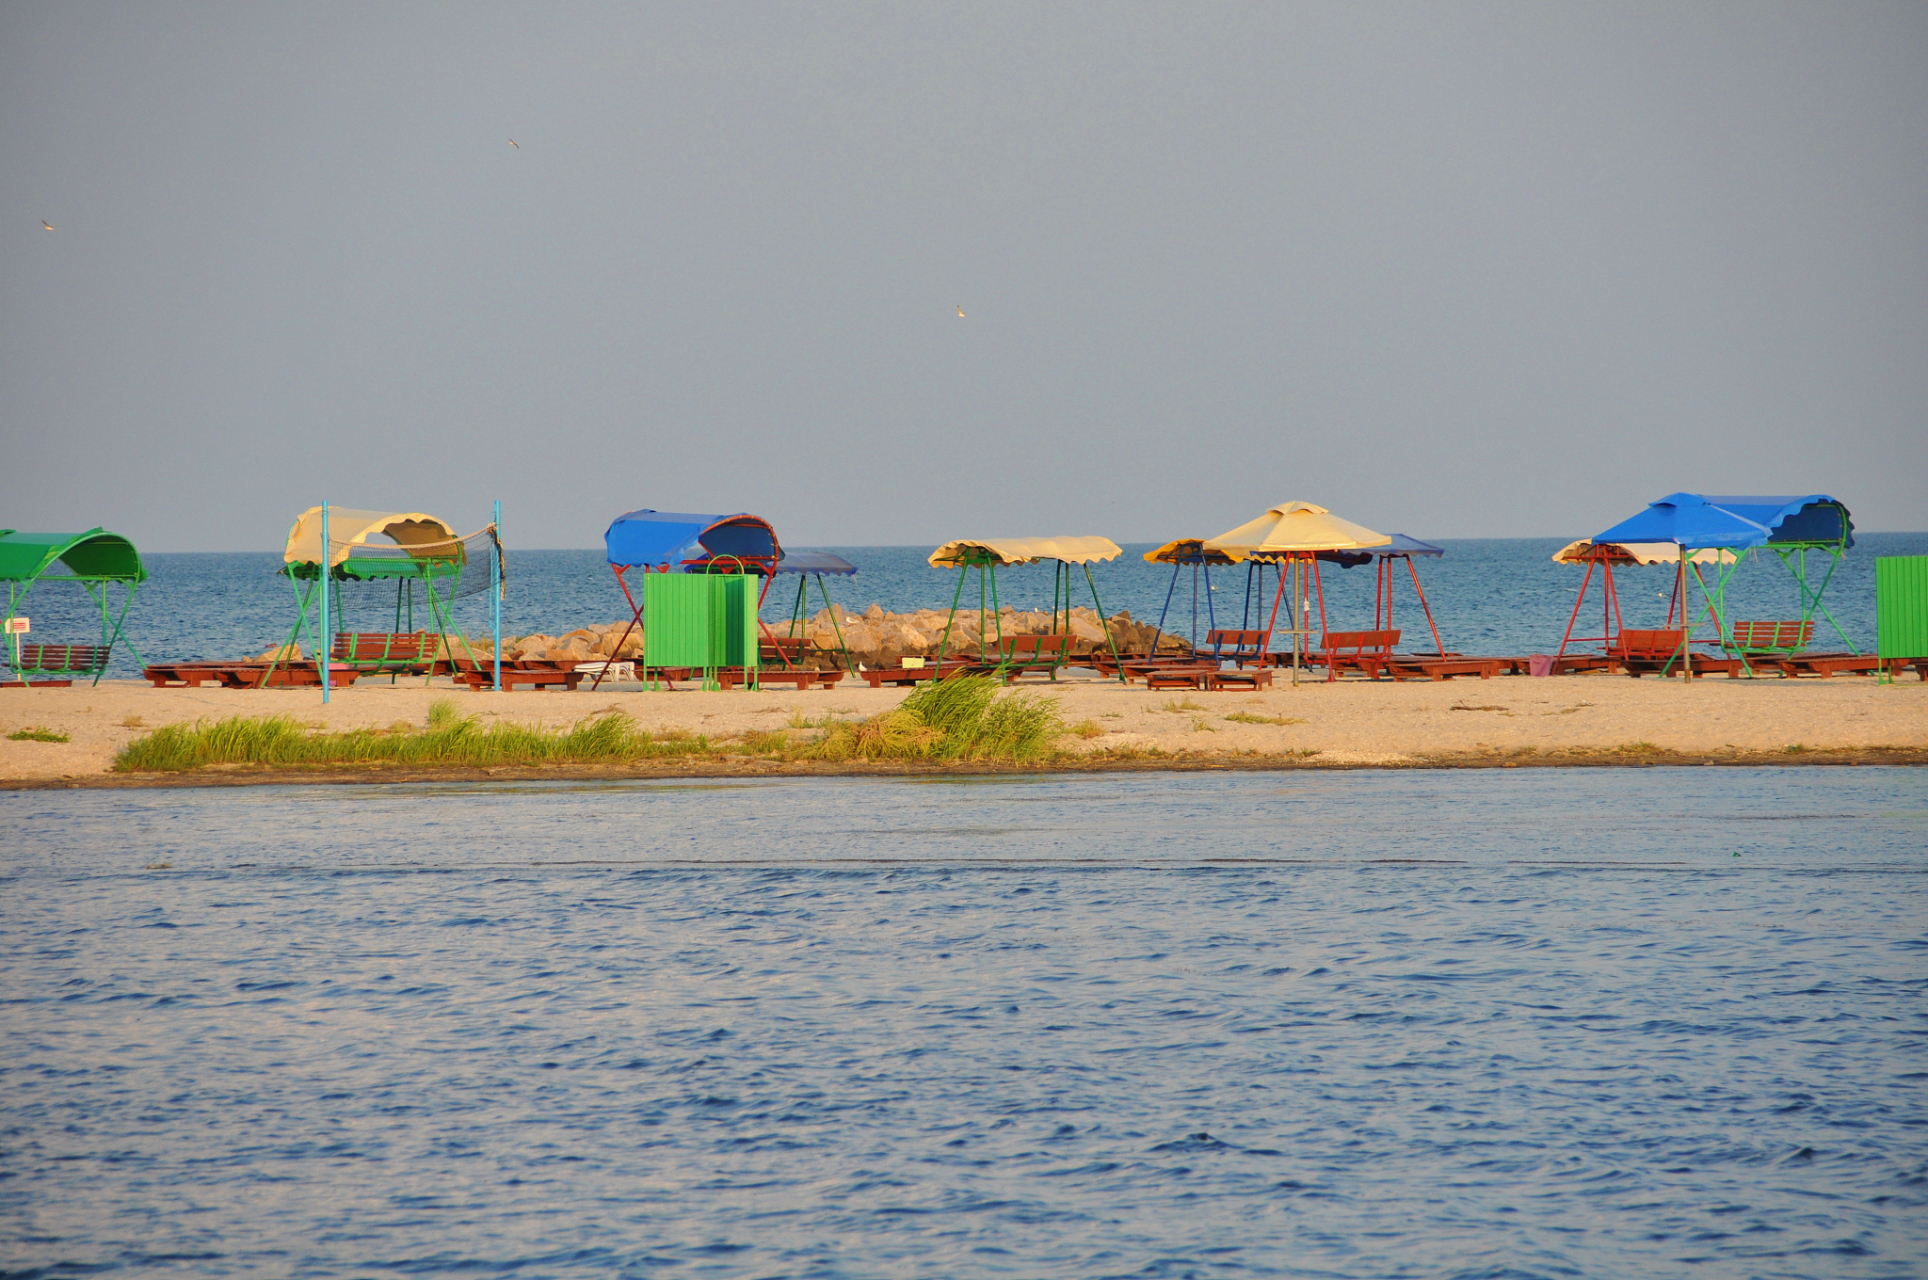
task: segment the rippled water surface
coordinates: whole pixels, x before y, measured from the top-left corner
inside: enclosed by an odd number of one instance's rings
[[[1914,1276],[1928,1267],[1928,774],[1900,769],[1271,774],[685,785],[350,787],[0,794],[0,1274],[839,1276]]]

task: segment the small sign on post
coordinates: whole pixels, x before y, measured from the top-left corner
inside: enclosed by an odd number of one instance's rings
[[[11,635],[29,634],[31,630],[29,616],[16,616],[5,619],[5,633]]]

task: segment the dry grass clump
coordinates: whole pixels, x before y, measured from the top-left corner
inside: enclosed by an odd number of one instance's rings
[[[864,760],[1030,760],[1050,755],[1054,740],[1065,731],[1056,700],[1014,693],[999,694],[998,683],[987,676],[962,676],[922,685],[897,708],[860,722],[833,725],[816,743],[802,752],[803,757],[831,761]]]
[[[1267,716],[1240,711],[1229,714],[1223,717],[1226,721],[1253,725],[1268,724],[1282,726],[1307,723],[1303,717]]]
[[[164,726],[130,742],[117,756],[113,767],[120,772],[175,772],[226,764],[284,766],[369,764],[491,766],[614,762],[709,752],[709,740],[701,737],[657,737],[637,728],[626,714],[613,711],[583,720],[565,730],[503,722],[484,727],[475,716],[463,716],[451,702],[433,704],[425,729],[402,723],[387,729],[361,729],[338,732],[316,731],[289,716],[247,717]]]

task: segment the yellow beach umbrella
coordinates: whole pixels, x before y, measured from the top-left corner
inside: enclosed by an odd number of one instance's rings
[[[1323,551],[1354,550],[1389,545],[1393,538],[1333,515],[1326,507],[1294,500],[1268,509],[1263,515],[1203,543],[1203,550],[1222,552],[1236,562],[1255,557],[1279,557]]]

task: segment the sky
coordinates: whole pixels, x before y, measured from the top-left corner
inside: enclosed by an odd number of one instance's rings
[[[1670,492],[1834,494],[1867,530],[1928,530],[1928,4],[967,4],[8,4],[0,22],[0,527],[126,532],[146,551],[279,550],[296,513],[315,504],[428,512],[479,529],[499,498],[510,548],[595,547],[613,516],[633,508],[763,514],[789,545],[933,544],[954,537],[1099,533],[1126,542],[1215,535],[1293,498],[1420,538],[1590,535]]]

